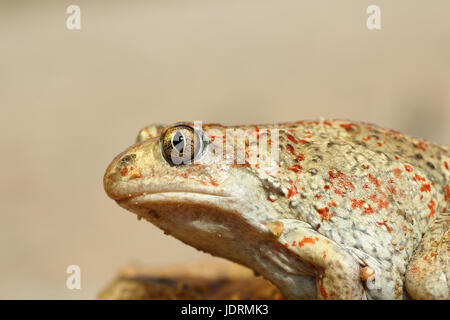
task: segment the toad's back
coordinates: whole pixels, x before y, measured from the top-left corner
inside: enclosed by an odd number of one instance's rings
[[[295,218],[306,222],[320,233],[352,250],[359,259],[385,270],[397,269],[397,279],[391,280],[400,282],[415,248],[417,247],[423,235],[439,216],[447,211],[450,201],[449,171],[450,155],[449,148],[431,143],[422,139],[416,139],[392,130],[387,130],[368,124],[339,121],[324,121],[322,122],[303,122],[296,124],[285,124],[284,129],[280,131],[280,160],[282,168],[276,177],[266,180],[266,187],[269,192],[269,201],[287,200],[287,217]],[[299,244],[285,243],[289,246]],[[371,261],[374,257],[378,262]]]

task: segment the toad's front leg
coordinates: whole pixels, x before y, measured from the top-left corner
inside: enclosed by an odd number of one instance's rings
[[[406,275],[406,287],[409,294],[415,299],[450,299],[450,213],[443,213],[433,222],[429,230],[425,233],[410,262]]]
[[[291,250],[297,254],[301,260],[308,264],[316,273],[317,291],[317,297],[320,299],[366,299],[366,297],[360,276],[360,267],[358,262],[345,250],[336,243],[310,228],[305,228],[305,224],[299,221],[291,219],[278,220],[284,225],[284,230],[279,239],[282,242]]]

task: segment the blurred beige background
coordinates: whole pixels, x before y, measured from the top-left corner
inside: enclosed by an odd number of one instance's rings
[[[102,178],[105,168],[115,155],[133,142],[139,128],[153,122],[171,123],[182,120],[198,120],[228,124],[258,123],[330,117],[368,121],[450,145],[450,2],[446,0],[307,1],[243,0],[64,1],[2,1],[0,5],[0,143],[1,147],[0,220],[0,298],[61,298],[66,299],[93,298],[121,267],[133,262],[152,266],[160,266],[208,257],[166,235],[153,226],[118,207],[103,191]],[[366,9],[369,4],[378,4],[382,11],[382,31],[369,31],[366,27]],[[80,265],[82,274],[82,289],[70,291],[65,288],[66,267],[71,264]],[[70,32],[66,27],[66,7],[74,3],[81,7],[82,30]]]

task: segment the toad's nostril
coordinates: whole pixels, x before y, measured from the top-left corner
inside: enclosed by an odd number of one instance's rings
[[[129,154],[127,155],[126,155],[122,158],[121,158],[119,162],[119,166],[127,166],[134,163],[134,162],[136,158],[136,154]]]

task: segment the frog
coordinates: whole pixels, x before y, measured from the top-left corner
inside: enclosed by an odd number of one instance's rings
[[[156,124],[147,126],[140,131],[134,144],[115,157],[106,170],[103,181],[105,193],[121,207],[152,223],[168,234],[201,251],[244,265],[271,282],[289,299],[450,299],[450,168],[450,147],[366,122],[322,119],[259,125],[229,126],[186,121],[168,125]],[[266,144],[266,149],[257,147]]]

